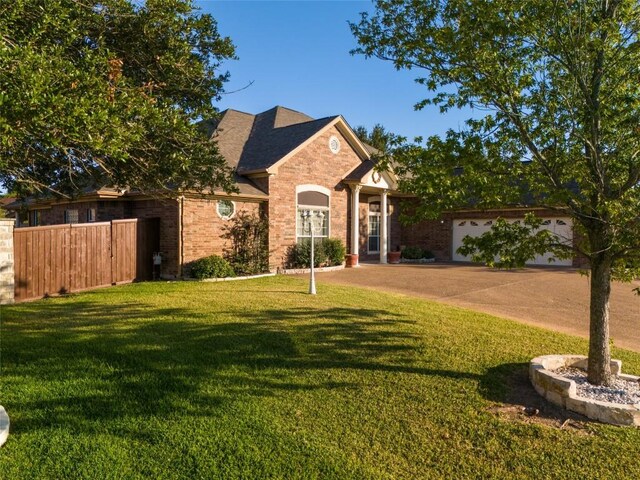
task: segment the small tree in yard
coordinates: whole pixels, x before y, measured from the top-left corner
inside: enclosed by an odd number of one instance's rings
[[[263,273],[269,271],[268,228],[268,219],[242,211],[231,219],[229,224],[226,228],[222,237],[230,241],[230,247],[225,250],[225,257],[232,266],[237,274],[248,275]]]
[[[590,261],[590,329],[588,379],[593,385],[610,383],[609,300],[612,279],[630,280],[640,274],[640,4],[636,1],[536,0],[379,0],[373,17],[363,13],[359,23],[350,25],[360,45],[355,52],[392,61],[397,68],[416,69],[427,73],[416,80],[434,94],[416,105],[417,109],[435,103],[443,112],[455,107],[477,107],[464,132],[449,131],[445,138],[430,137],[425,144],[405,144],[394,152],[395,169],[401,177],[401,188],[418,195],[417,217],[434,218],[444,211],[473,205],[486,208],[527,203],[558,210],[572,216],[578,251]],[[521,225],[499,220],[488,234],[474,240],[467,238],[463,251],[498,267],[524,266],[525,261],[549,250],[562,259],[575,255],[573,247],[540,227],[541,220],[530,214]]]

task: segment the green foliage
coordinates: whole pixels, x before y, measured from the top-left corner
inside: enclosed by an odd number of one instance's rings
[[[559,259],[571,258],[573,254],[572,244],[556,236],[553,232],[540,228],[543,220],[528,212],[522,222],[509,222],[499,217],[492,226],[491,230],[477,237],[466,236],[463,240],[463,246],[458,249],[458,253],[466,256],[471,255],[473,261],[484,263],[488,266],[504,269],[525,267],[526,262],[537,256],[549,252]],[[554,260],[550,259],[550,263]]]
[[[401,256],[402,258],[412,260],[424,259],[435,258],[432,252],[428,250],[425,250],[418,246],[408,246],[402,249]]]
[[[346,253],[346,248],[344,244],[341,239],[337,238],[325,238],[322,243],[324,251],[327,257],[328,265],[331,266],[335,266],[340,265],[344,262]]]
[[[354,128],[354,132],[360,140],[377,149],[380,154],[385,154],[391,151],[392,149],[398,142],[402,138],[389,131],[386,130],[384,126],[380,124],[376,124],[369,132],[365,126],[358,126]]]
[[[560,428],[523,419],[514,406],[512,417],[497,407],[530,393],[532,403],[537,395],[527,381],[528,360],[545,351],[584,353],[586,340],[434,302],[355,287],[324,284],[317,296],[306,295],[309,280],[285,275],[239,283],[156,282],[140,283],[33,302],[2,306],[2,400],[14,428],[0,454],[2,479],[145,479],[385,479],[404,480],[427,479],[640,479],[640,429],[572,421]],[[617,349],[614,357],[622,359],[625,373],[640,374],[640,354]]]
[[[454,108],[475,108],[463,131],[448,131],[446,138],[430,137],[423,146],[420,141],[399,146],[393,153],[395,171],[400,177],[400,188],[418,196],[416,215],[421,218],[437,218],[443,211],[470,207],[489,208],[507,205],[535,205],[559,210],[573,218],[577,252],[589,258],[593,279],[591,293],[591,335],[589,380],[595,383],[609,382],[608,307],[611,279],[627,280],[640,276],[640,138],[640,89],[637,77],[640,60],[640,3],[636,1],[576,1],[448,0],[377,0],[374,15],[363,13],[359,23],[350,26],[360,45],[354,52],[391,61],[396,68],[424,72],[416,81],[432,93],[415,106],[437,105],[443,113]],[[492,227],[494,231],[476,240],[467,239],[462,251],[475,254],[473,258],[502,267],[518,266],[558,240],[534,228],[531,218],[528,225],[519,227],[502,222]],[[568,255],[568,246],[557,246],[557,254]]]
[[[291,246],[288,253],[288,263],[291,268],[309,268],[311,264],[311,243],[310,239],[300,239],[296,244]],[[324,247],[324,241],[320,238],[316,238],[314,242],[314,266],[317,267],[325,266],[328,260],[327,254]]]
[[[221,278],[232,277],[236,275],[232,267],[227,260],[217,255],[210,255],[212,256],[202,258],[191,263],[190,270],[190,274],[192,278],[200,279],[213,278]]]
[[[392,61],[397,68],[409,68],[426,73],[417,80],[432,94],[415,106],[438,105],[443,112],[458,107],[478,107],[464,131],[449,131],[445,138],[431,137],[424,143],[406,143],[393,151],[394,166],[401,179],[399,187],[418,196],[416,215],[421,218],[434,218],[446,210],[474,207],[487,208],[515,205],[565,207],[564,213],[572,216],[581,244],[576,248],[593,261],[604,255],[610,262],[640,254],[640,222],[636,221],[640,205],[640,136],[637,129],[640,118],[640,92],[637,80],[637,66],[640,62],[640,6],[637,2],[547,1],[526,2],[467,0],[436,1],[378,0],[374,15],[363,14],[360,23],[350,25],[361,46],[353,52]]]
[[[225,257],[238,275],[252,275],[267,272],[269,268],[268,233],[268,220],[259,216],[240,211],[229,222],[222,237],[230,241],[231,247],[225,251]]]
[[[219,35],[215,21],[211,16],[198,13],[190,0],[150,0],[142,3],[131,0],[78,1],[68,0],[18,0],[4,3],[0,11],[0,184],[20,195],[49,191],[72,196],[84,188],[106,185],[150,191],[223,187],[232,190],[230,171],[206,131],[196,122],[217,115],[212,102],[220,98],[228,74],[220,71],[220,62],[234,56],[234,48],[230,40]]]

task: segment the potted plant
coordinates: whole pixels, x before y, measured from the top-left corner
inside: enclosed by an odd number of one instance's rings
[[[389,251],[387,255],[387,259],[388,263],[393,264],[399,264],[401,259],[401,253],[400,249],[396,247],[393,251]]]

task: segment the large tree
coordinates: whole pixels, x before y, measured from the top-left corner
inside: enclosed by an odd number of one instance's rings
[[[190,0],[148,0],[143,3],[129,0],[13,0],[0,4],[0,185],[21,195],[43,192],[71,195],[84,189],[104,185],[153,191],[187,188],[231,187],[229,172],[214,143],[207,139],[197,125],[198,120],[215,116],[213,101],[218,100],[228,75],[219,71],[221,61],[234,57],[234,48],[229,38],[221,37],[214,19],[197,11]]]
[[[640,273],[640,74],[640,7],[638,1],[604,0],[378,0],[374,15],[362,14],[359,23],[350,25],[360,45],[355,52],[392,61],[396,68],[425,72],[416,80],[433,94],[417,104],[417,109],[429,104],[438,105],[443,112],[456,107],[472,107],[474,114],[463,131],[449,131],[445,138],[430,137],[425,144],[406,145],[395,152],[394,162],[403,179],[401,187],[418,195],[418,217],[434,217],[443,211],[474,205],[479,208],[521,204],[541,206],[565,212],[573,218],[578,251],[588,258],[590,267],[590,332],[588,378],[594,384],[610,383],[609,300],[612,279],[629,280]],[[481,250],[475,257],[503,266],[518,266],[547,248],[564,257],[575,254],[572,245],[539,229],[540,221],[531,215],[520,225],[501,222],[483,238],[467,242],[465,253]]]
[[[387,154],[400,142],[401,138],[389,131],[381,124],[375,124],[370,131],[364,126],[358,126],[353,129],[358,138],[362,141],[375,148],[382,155]]]

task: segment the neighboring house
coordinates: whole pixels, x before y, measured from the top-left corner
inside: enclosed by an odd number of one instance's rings
[[[433,250],[439,260],[467,260],[454,253],[463,235],[480,233],[497,215],[520,219],[528,209],[510,209],[488,212],[471,211],[445,215],[441,220],[424,222],[408,227],[401,226],[399,219],[400,200],[403,196],[397,189],[396,178],[392,171],[376,172],[371,158],[374,149],[360,141],[342,116],[314,119],[291,109],[276,107],[256,115],[230,110],[223,111],[216,122],[204,122],[220,151],[234,171],[239,193],[229,195],[222,191],[203,194],[184,192],[175,199],[159,199],[130,192],[105,188],[86,192],[73,201],[47,200],[15,202],[8,207],[22,213],[30,226],[72,223],[98,222],[126,218],[160,218],[160,249],[163,255],[162,276],[172,278],[187,275],[190,262],[208,255],[224,253],[224,228],[240,210],[268,215],[270,265],[273,270],[287,266],[288,249],[302,238],[310,236],[303,227],[302,212],[309,210],[324,213],[324,222],[318,236],[342,239],[350,254],[358,254],[361,260],[375,260],[386,263],[387,252],[405,245],[417,245]],[[547,228],[557,228],[571,236],[570,220],[545,211],[541,215],[549,215]]]
[[[6,197],[0,197],[0,218],[4,217],[11,218],[15,218],[15,212],[5,208],[16,201],[15,197],[4,196]]]

